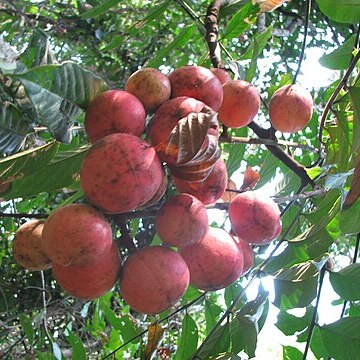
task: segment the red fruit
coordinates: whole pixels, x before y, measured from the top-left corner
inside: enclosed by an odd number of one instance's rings
[[[299,86],[293,84],[291,85],[286,85],[278,89],[273,95],[269,103],[269,114],[272,125],[275,129],[282,132],[291,133],[297,132],[305,127],[311,119],[313,110],[313,100],[311,94]]]
[[[226,126],[236,128],[244,127],[250,123],[259,111],[261,101],[260,96],[255,86],[243,80],[233,80],[223,84],[223,101],[218,113],[218,119]]]
[[[239,251],[243,253],[244,264],[242,274],[244,274],[248,272],[252,267],[254,263],[254,253],[252,248],[250,244],[247,242],[236,236],[233,236],[233,238],[238,247]]]
[[[91,142],[93,143],[107,135],[114,133],[128,133],[139,137],[143,133],[145,126],[145,109],[139,100],[133,95],[125,91],[119,90],[108,90],[110,91],[103,92],[90,102],[86,111],[85,122],[85,130]]]
[[[60,286],[70,294],[80,299],[94,299],[99,297],[111,289],[117,281],[120,269],[120,255],[114,242],[109,250],[104,254],[89,264],[84,266],[65,266],[54,263],[53,266],[53,274]]]
[[[126,84],[125,90],[134,95],[140,100],[144,107],[147,112],[153,112],[161,105],[169,99],[171,94],[171,87],[170,82],[167,76],[163,74],[159,70],[152,68],[142,68],[131,75],[128,80]]]
[[[96,206],[106,212],[113,213],[121,213],[131,211],[140,207],[152,199],[157,192],[163,179],[164,174],[162,166],[157,156],[154,148],[144,141],[137,137],[127,134],[113,134],[105,137],[97,142],[91,147],[82,164],[81,173],[81,186],[87,199]]]
[[[212,108],[215,112],[219,109],[223,98],[223,89],[220,81],[209,69],[199,66],[184,66],[173,71],[169,76],[172,92],[171,97],[187,96],[192,97],[201,101]]]
[[[215,202],[221,198],[225,192],[228,180],[227,171],[226,165],[222,159],[219,159],[215,164],[213,169],[209,176],[205,180],[201,182],[191,182],[178,179],[174,176],[173,178],[176,188],[179,193],[188,193],[196,197],[205,205],[211,204]]]
[[[226,82],[231,81],[231,78],[229,74],[226,70],[219,68],[213,68],[209,70],[219,79],[221,84],[224,85]]]
[[[199,112],[204,108],[205,104],[202,102],[192,98],[183,96],[177,98],[171,99],[167,101],[157,110],[147,126],[147,135],[149,138],[152,145],[157,149],[159,157],[164,161],[170,160],[165,154],[166,145],[168,144],[169,137],[171,132],[181,119],[193,112]]]
[[[228,286],[232,283],[239,277],[243,270],[243,257],[232,237],[224,230],[216,228],[209,228],[208,233],[201,242],[190,245],[180,249],[179,252],[189,267],[190,275],[190,283],[200,289],[205,290],[217,290]]]
[[[112,242],[112,233],[110,225],[103,215],[90,206],[83,204],[71,204],[59,208],[51,213],[44,225],[41,242],[42,248],[49,258],[54,262],[65,266],[72,265],[85,265],[90,263],[110,250]]]
[[[175,304],[185,292],[189,283],[189,270],[183,258],[176,252],[168,248],[160,246],[149,247],[144,248],[130,255],[124,263],[120,278],[120,288],[123,299],[135,310],[142,313],[151,314],[157,314],[167,309]]]
[[[41,240],[44,223],[44,220],[31,220],[20,226],[16,232],[13,242],[13,254],[17,263],[23,267],[31,271],[36,271],[45,270],[51,268],[51,261],[45,253],[41,245]]]
[[[182,247],[202,240],[208,230],[208,217],[205,206],[195,197],[189,194],[183,193],[169,198],[161,207],[156,218],[156,230],[162,241],[167,244],[177,247]]]
[[[231,202],[229,206],[229,218],[234,232],[241,238],[251,244],[263,245],[271,242],[279,231],[280,219],[280,211],[277,204],[269,197],[257,191],[247,191],[236,196]]]

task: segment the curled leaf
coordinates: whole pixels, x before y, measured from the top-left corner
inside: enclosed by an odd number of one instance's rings
[[[240,190],[251,190],[255,187],[257,183],[260,180],[260,176],[258,172],[254,170],[253,170],[251,166],[248,166],[244,173],[244,180]]]
[[[254,0],[251,2],[255,5],[258,4],[260,8],[260,13],[269,12],[273,11],[274,10],[278,7],[282,5],[286,0]]]

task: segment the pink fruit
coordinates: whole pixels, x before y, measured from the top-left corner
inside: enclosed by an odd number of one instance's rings
[[[49,258],[54,262],[65,266],[72,265],[85,265],[90,263],[110,250],[112,239],[112,233],[110,225],[103,215],[90,206],[83,204],[71,204],[59,208],[51,213],[44,225],[41,243],[42,247]]]
[[[260,96],[255,86],[243,80],[233,80],[223,84],[223,101],[218,113],[218,119],[226,126],[234,128],[238,128],[246,126],[251,122],[258,112],[260,107]]]
[[[232,80],[229,74],[226,70],[219,68],[213,68],[209,70],[219,79],[221,84],[223,85],[227,82]]]
[[[177,247],[182,247],[202,240],[208,230],[208,217],[205,206],[195,197],[189,194],[183,193],[169,198],[161,207],[156,218],[156,229],[162,241],[167,244]]]
[[[51,268],[51,261],[45,253],[41,245],[41,240],[44,223],[43,220],[31,220],[20,226],[16,232],[13,242],[13,252],[16,262],[23,267],[31,271],[36,271],[45,270]]]
[[[163,74],[159,70],[152,68],[142,68],[131,75],[128,80],[126,84],[125,90],[134,95],[140,100],[144,107],[147,112],[153,112],[161,105],[169,99],[171,94],[171,87],[170,82],[167,76]]]
[[[238,236],[249,243],[253,244],[262,245],[266,244],[272,241],[279,230],[280,221],[280,211],[278,205],[269,197],[257,191],[247,191],[236,196],[231,202],[229,206],[229,218],[234,232]]]
[[[145,109],[139,100],[133,95],[125,91],[119,90],[108,90],[110,91],[103,92],[90,102],[86,111],[85,122],[85,130],[91,142],[93,143],[107,135],[114,133],[128,133],[139,137],[143,133],[145,126]]]
[[[221,198],[225,192],[228,180],[227,171],[226,165],[222,159],[219,159],[215,164],[213,169],[209,176],[205,180],[201,182],[193,182],[181,180],[174,176],[173,178],[176,188],[179,193],[188,193],[196,197],[205,205],[211,204],[215,202]]]
[[[152,199],[157,192],[163,179],[164,174],[162,166],[156,154],[156,150],[146,142],[137,137],[127,134],[113,134],[105,137],[97,142],[91,147],[82,164],[81,173],[81,185],[86,197],[91,203],[105,212],[114,213],[121,213],[131,211],[140,207]]]
[[[53,266],[53,274],[60,286],[70,294],[80,299],[94,299],[99,297],[111,289],[117,281],[120,269],[120,255],[114,242],[108,251],[89,264],[84,266],[74,265],[76,266],[65,266],[54,263]]]
[[[210,107],[215,111],[219,110],[223,97],[223,89],[220,81],[209,69],[199,66],[184,66],[173,71],[169,76],[172,92],[172,97],[187,96],[200,100]]]
[[[236,236],[233,236],[233,238],[238,247],[238,248],[243,254],[244,264],[242,274],[244,274],[248,272],[252,267],[254,263],[254,253],[252,248],[250,244],[247,242]]]
[[[200,289],[205,290],[217,290],[228,286],[232,283],[239,277],[243,270],[243,257],[232,237],[224,230],[216,228],[209,228],[209,231],[202,241],[182,248],[179,251],[189,268],[190,274],[190,283]]]
[[[120,278],[120,288],[123,299],[135,310],[142,313],[151,314],[157,314],[167,309],[175,304],[185,292],[189,283],[189,270],[183,258],[176,252],[168,248],[160,246],[149,247],[144,248],[130,255],[124,263]]]
[[[304,128],[311,119],[313,110],[313,100],[311,94],[299,86],[293,84],[291,85],[286,85],[277,90],[273,95],[269,103],[269,114],[271,122],[274,128],[279,131],[289,133],[294,133]]]

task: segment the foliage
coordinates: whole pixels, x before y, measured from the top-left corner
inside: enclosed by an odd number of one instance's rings
[[[2,107],[0,121],[0,182],[1,206],[0,357],[54,359],[71,357],[75,359],[114,357],[118,359],[149,358],[166,354],[177,359],[239,359],[245,352],[250,358],[256,354],[257,340],[267,318],[270,307],[276,306],[279,312],[276,326],[286,335],[295,335],[299,343],[307,343],[316,358],[355,359],[360,345],[359,265],[356,261],[359,246],[360,218],[359,177],[352,174],[359,173],[360,120],[359,43],[359,1],[315,1],[307,19],[306,10],[309,1],[291,1],[270,13],[257,16],[258,8],[249,1],[231,1],[221,9],[219,32],[224,64],[237,76],[252,81],[260,91],[265,104],[278,87],[292,82],[302,51],[305,24],[309,21],[306,49],[317,48],[324,51],[319,63],[328,68],[338,70],[331,85],[311,89],[316,103],[314,114],[307,128],[295,134],[278,137],[278,144],[305,169],[314,184],[307,183],[265,147],[273,138],[254,141],[257,128],[249,127],[230,131],[235,143],[222,143],[222,156],[226,161],[229,175],[242,173],[248,165],[258,170],[261,176],[257,188],[270,183],[283,211],[283,231],[275,246],[254,248],[257,263],[250,273],[223,291],[203,294],[190,286],[177,308],[154,317],[144,317],[133,312],[122,300],[117,287],[104,296],[92,302],[79,301],[65,294],[52,279],[51,272],[29,273],[15,264],[12,257],[12,238],[20,224],[31,217],[41,216],[64,204],[84,201],[79,185],[79,171],[83,157],[89,145],[83,129],[84,111],[89,101],[106,88],[122,88],[130,74],[144,66],[158,67],[165,73],[186,64],[210,65],[203,21],[208,1],[178,0],[153,2],[146,0],[101,0],[41,1],[18,0],[4,2],[0,7],[0,99]],[[126,221],[131,241],[122,242],[123,230],[113,218],[112,225],[124,257],[135,247],[158,242],[152,217],[144,217]],[[340,320],[325,324],[316,317],[322,282],[330,284],[345,307]],[[283,346],[283,359],[306,358],[304,347]],[[275,298],[271,304],[260,279],[269,276],[274,280]],[[268,130],[266,105],[255,121]],[[248,299],[247,288],[257,283],[257,296]],[[295,308],[303,308],[305,315],[298,317],[288,311]],[[165,196],[175,193],[170,182]],[[344,203],[351,186],[351,202]],[[329,278],[320,276],[326,267]]]

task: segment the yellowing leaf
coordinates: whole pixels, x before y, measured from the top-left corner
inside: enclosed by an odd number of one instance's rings
[[[252,190],[256,185],[260,179],[260,176],[258,171],[253,170],[251,166],[248,166],[244,173],[244,180],[240,190]]]
[[[162,339],[164,333],[164,329],[161,325],[157,323],[154,323],[148,326],[148,340],[144,356],[144,360],[150,360],[153,354],[157,348],[159,344]]]
[[[282,5],[286,0],[254,0],[251,2],[255,5],[258,4],[260,8],[260,13],[269,12],[273,11],[274,10],[278,7]]]

